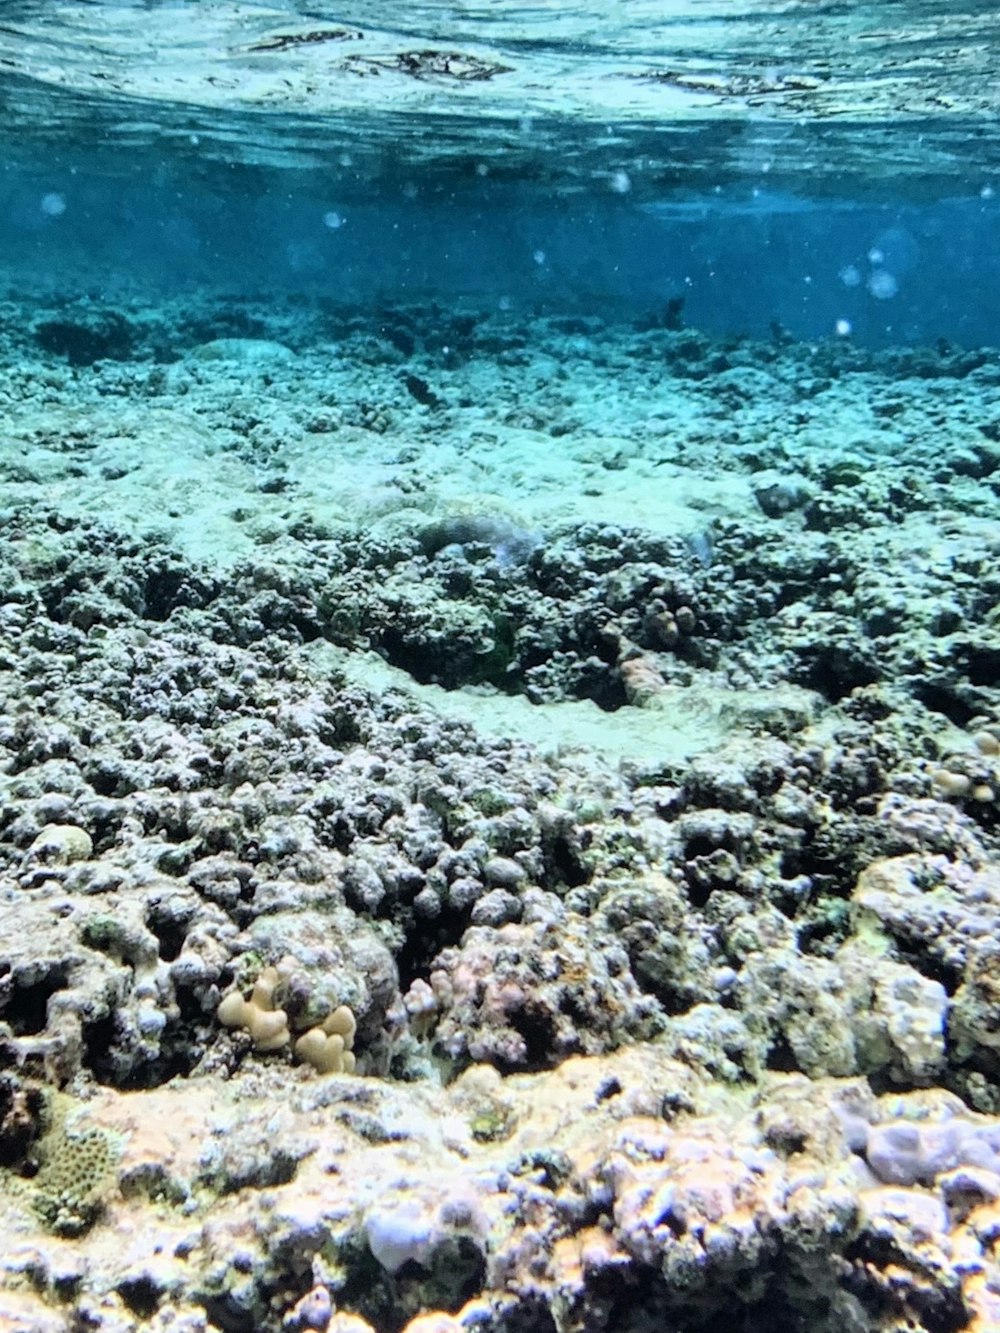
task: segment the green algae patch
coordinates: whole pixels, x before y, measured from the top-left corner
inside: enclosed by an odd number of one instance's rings
[[[69,1099],[57,1094],[52,1098],[49,1127],[36,1146],[40,1169],[30,1183],[30,1209],[47,1229],[60,1236],[75,1237],[87,1232],[102,1215],[111,1192],[116,1186],[116,1167],[121,1155],[122,1144],[118,1136],[89,1122],[85,1112],[75,1109]]]

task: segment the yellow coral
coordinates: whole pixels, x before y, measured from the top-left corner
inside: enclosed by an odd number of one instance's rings
[[[283,1048],[290,1040],[287,1015],[284,1010],[275,1006],[274,993],[280,981],[280,975],[276,967],[266,967],[260,974],[254,986],[251,998],[247,1001],[237,990],[224,997],[217,1010],[218,1019],[224,1026],[232,1028],[247,1028],[256,1048],[261,1051],[273,1051]]]
[[[226,1027],[247,1029],[257,1051],[268,1052],[284,1048],[291,1040],[288,1015],[277,1003],[276,993],[284,978],[285,959],[280,965],[263,968],[255,983],[249,1000],[236,990],[223,998],[217,1009],[218,1020]],[[351,1009],[342,1005],[329,1014],[323,1023],[310,1028],[299,1036],[294,1045],[295,1055],[321,1073],[351,1073],[356,1066],[352,1048],[357,1025]]]
[[[309,1063],[321,1073],[352,1073],[356,1064],[352,1048],[357,1025],[352,1012],[347,1006],[340,1006],[327,1017],[322,1025],[309,1029],[295,1043],[295,1053],[302,1060]]]

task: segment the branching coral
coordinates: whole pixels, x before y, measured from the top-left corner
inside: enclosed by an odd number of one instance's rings
[[[280,1003],[281,991],[295,967],[294,959],[285,958],[276,966],[265,967],[256,979],[249,1000],[238,991],[231,992],[220,1001],[217,1013],[220,1022],[226,1027],[247,1029],[257,1051],[268,1052],[284,1049],[292,1039],[288,1015]],[[295,1041],[293,1049],[297,1057],[321,1073],[352,1073],[355,1067],[355,1057],[352,1050],[357,1023],[350,1008],[341,1004],[320,1023],[310,1026]]]

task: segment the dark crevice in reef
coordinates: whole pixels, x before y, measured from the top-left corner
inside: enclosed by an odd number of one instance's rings
[[[426,977],[433,961],[442,950],[458,944],[469,924],[468,913],[445,912],[438,920],[423,926],[419,931],[410,931],[396,958],[401,992],[405,993],[414,980]]]
[[[43,1088],[24,1083],[14,1072],[1,1072],[0,1077],[0,1167],[13,1168],[23,1173],[31,1169],[32,1150],[36,1141],[45,1128],[47,1095]]]
[[[348,1269],[349,1277],[337,1302],[368,1319],[380,1333],[397,1333],[419,1310],[430,1308],[454,1312],[482,1291],[486,1282],[486,1261],[481,1249],[466,1236],[457,1235],[436,1247],[426,1267],[408,1259],[393,1275],[386,1272],[360,1238]]]
[[[525,1045],[525,1055],[521,1066],[529,1071],[538,1071],[550,1066],[554,1039],[556,1035],[556,1028],[553,1016],[540,1006],[532,1004],[529,1000],[522,1008],[509,1016],[510,1026],[523,1038]],[[514,1072],[514,1066],[503,1067],[501,1061],[501,1072]]]
[[[155,1315],[165,1295],[163,1289],[150,1274],[139,1274],[123,1280],[116,1289],[130,1312],[141,1320],[149,1320]]]
[[[966,727],[979,710],[975,705],[965,700],[957,693],[955,685],[930,681],[916,681],[912,687],[914,697],[928,709],[946,718],[959,727]]]
[[[154,908],[147,913],[146,923],[157,939],[159,958],[165,962],[172,962],[179,956],[188,933],[189,920],[179,920]]]
[[[83,1032],[85,1061],[99,1081],[115,1085],[117,1081],[109,1064],[109,1052],[116,1038],[116,1026],[113,1013],[85,1024]]]
[[[797,1073],[799,1069],[799,1061],[787,1040],[783,1037],[778,1037],[772,1041],[767,1053],[766,1066],[768,1070],[781,1073]]]
[[[3,1016],[15,1036],[34,1035],[42,1032],[46,1027],[48,1002],[52,996],[66,987],[68,983],[68,965],[58,966],[43,966],[42,974],[32,981],[15,978],[0,976],[0,988],[11,992],[5,998]]]
[[[556,890],[562,887],[570,889],[579,887],[589,882],[593,875],[592,869],[586,865],[565,835],[557,834],[543,841],[544,870],[543,884]]]
[[[90,366],[101,360],[127,361],[134,355],[134,329],[126,317],[115,311],[97,308],[88,315],[81,314],[75,319],[64,318],[44,320],[34,326],[33,333],[36,342],[42,350],[65,358],[70,365],[79,367]]]
[[[971,685],[995,688],[1000,686],[1000,647],[979,643],[960,644],[957,656],[960,666],[965,666]]]
[[[165,1029],[157,1056],[139,1064],[129,1054],[129,1034],[121,1031],[116,1013],[85,1023],[83,1028],[84,1062],[99,1083],[125,1091],[135,1091],[159,1087],[176,1077],[186,1077],[192,1072],[202,1052],[199,1042],[191,1040],[191,1033],[197,1023],[205,1019],[201,1006],[179,989],[176,996],[179,1012],[177,1022]]]
[[[816,644],[803,654],[803,667],[799,677],[803,685],[816,691],[831,703],[836,703],[856,689],[879,682],[883,673],[872,656],[870,647],[863,645]]]
[[[753,1272],[752,1281],[756,1291],[766,1286],[765,1294],[754,1299],[731,1297],[723,1310],[712,1308],[716,1303],[710,1296],[692,1300],[688,1309],[679,1301],[677,1289],[659,1275],[622,1268],[616,1272],[599,1274],[588,1279],[585,1298],[577,1298],[581,1309],[585,1308],[594,1327],[624,1333],[726,1333],[783,1333],[789,1330],[808,1327],[805,1320],[818,1320],[829,1313],[829,1301],[817,1296],[811,1301],[807,1314],[786,1295],[784,1289],[789,1274],[776,1270],[765,1283],[762,1272]]]
[[[223,1333],[258,1333],[258,1321],[254,1314],[239,1303],[230,1292],[202,1294],[199,1299],[209,1324]]]
[[[956,1333],[969,1326],[970,1316],[962,1297],[960,1284],[956,1276],[950,1281],[929,1281],[907,1287],[905,1300],[894,1300],[890,1294],[892,1287],[887,1275],[895,1269],[905,1269],[912,1260],[892,1240],[867,1233],[845,1251],[844,1259],[851,1267],[844,1284],[869,1314],[872,1327],[886,1327],[886,1321],[895,1317],[906,1327],[916,1327],[924,1333]]]

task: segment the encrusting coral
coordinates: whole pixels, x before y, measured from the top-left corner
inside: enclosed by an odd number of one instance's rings
[[[99,1125],[86,1123],[77,1116],[70,1116],[68,1103],[60,1099],[50,1108],[51,1123],[38,1144],[39,1169],[30,1183],[31,1207],[44,1226],[59,1236],[76,1237],[87,1231],[100,1216],[115,1182],[115,1168],[120,1146],[115,1137]]]

